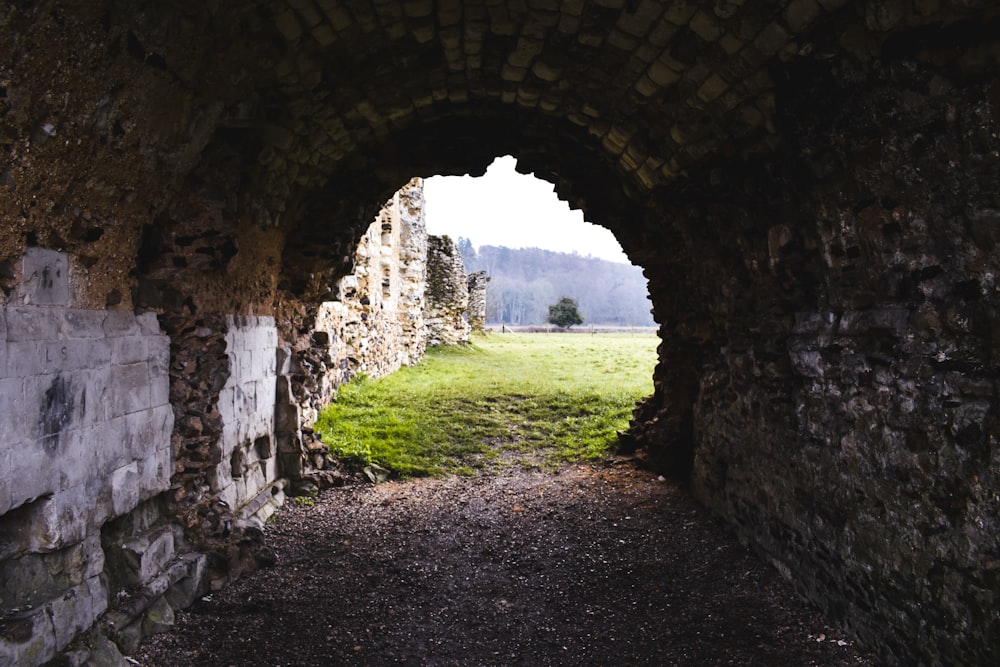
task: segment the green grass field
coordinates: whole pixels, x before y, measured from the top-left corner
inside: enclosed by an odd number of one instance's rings
[[[627,426],[635,402],[651,393],[657,337],[647,334],[493,334],[475,337],[473,346],[431,348],[421,363],[376,380],[360,378],[340,388],[336,401],[323,411],[315,427],[336,457],[354,464],[376,463],[402,476],[469,474],[510,465],[550,468],[567,461],[593,460],[608,456],[616,440],[616,431]]]

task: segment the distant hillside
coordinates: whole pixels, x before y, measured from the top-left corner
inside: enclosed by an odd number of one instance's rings
[[[487,292],[487,322],[491,324],[538,325],[545,323],[549,306],[563,296],[575,298],[586,324],[629,326],[652,326],[651,305],[647,295],[647,281],[638,267],[578,255],[533,248],[514,249],[495,246],[483,246],[476,250],[470,240],[461,237],[458,241],[467,272],[486,271],[491,278]]]

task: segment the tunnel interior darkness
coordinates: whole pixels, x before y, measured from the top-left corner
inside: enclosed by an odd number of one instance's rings
[[[217,582],[253,566],[260,537],[232,518],[256,503],[273,479],[317,472],[294,392],[309,383],[316,309],[350,268],[352,250],[384,201],[413,175],[481,173],[495,155],[516,154],[520,169],[553,183],[559,196],[611,231],[647,277],[660,337],[653,395],[638,408],[628,436],[664,470],[686,480],[696,498],[728,521],[830,616],[891,663],[983,663],[1000,654],[1000,564],[999,267],[1000,34],[996,8],[987,0],[814,0],[734,2],[583,0],[513,2],[296,0],[215,5],[161,1],[72,3],[53,0],[0,8],[0,172],[0,286],[4,291],[4,386],[0,394],[12,411],[43,397],[58,373],[104,373],[142,388],[163,432],[120,439],[162,443],[163,465],[144,467],[140,450],[98,464],[87,483],[64,474],[60,486],[3,492],[0,520],[42,495],[53,512],[92,488],[101,508],[57,535],[2,551],[4,567],[19,568],[74,545],[112,551],[119,542],[175,522],[197,553],[209,553]],[[13,423],[0,442],[2,470],[56,450],[30,424]],[[251,491],[242,476],[238,509],[219,494],[233,487],[230,441],[251,443],[261,460],[262,487]],[[73,276],[64,294],[40,306],[28,269],[54,260],[62,252]],[[75,342],[94,370],[27,364],[48,334]],[[82,630],[103,613],[100,577],[86,570],[90,608],[69,625]],[[95,351],[123,331],[145,340],[146,359],[120,341],[106,359]],[[74,430],[77,420],[132,421],[70,409],[58,428]],[[35,652],[52,656],[75,636],[69,632]],[[16,642],[0,646],[17,658],[29,650]]]

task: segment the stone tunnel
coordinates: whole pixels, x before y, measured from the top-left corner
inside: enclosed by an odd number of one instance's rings
[[[253,517],[281,498],[281,484],[324,472],[298,394],[315,371],[315,312],[352,268],[355,246],[385,201],[413,176],[482,172],[497,155],[516,155],[519,169],[554,183],[558,195],[613,232],[647,277],[661,340],[653,394],[637,410],[627,440],[725,519],[806,597],[890,664],[992,664],[1000,660],[1000,156],[1000,12],[993,0],[251,0],[239,2],[13,0],[0,13],[0,664],[35,665],[112,639],[125,651],[148,630],[156,609],[175,608],[268,559]]]

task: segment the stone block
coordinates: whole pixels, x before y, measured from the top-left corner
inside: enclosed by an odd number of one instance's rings
[[[51,552],[25,555],[0,562],[0,609],[11,611],[38,608],[58,598],[101,573],[104,564],[104,560],[99,538],[95,537],[83,543],[79,543]]]
[[[116,441],[107,442],[107,429],[101,425],[95,427],[70,429],[60,434],[59,439],[57,460],[53,463],[50,473],[58,477],[58,487],[63,491],[84,485],[91,480],[105,478],[113,470],[124,462],[121,456],[113,456],[122,446]]]
[[[130,511],[139,503],[140,497],[139,476],[139,463],[134,461],[112,472],[110,483],[111,489],[111,508],[114,516],[120,516]]]
[[[259,465],[252,465],[248,467],[243,479],[244,487],[243,502],[255,496],[260,490],[266,486],[267,482],[263,471]]]
[[[145,535],[124,542],[120,547],[120,558],[119,562],[127,571],[125,575],[128,584],[144,586],[163,573],[176,555],[173,530],[168,526],[164,526]]]
[[[38,441],[23,442],[16,450],[16,455],[11,457],[9,472],[4,480],[10,489],[12,508],[39,497],[52,494],[59,490],[59,480],[58,469],[42,443]]]
[[[715,42],[721,37],[723,30],[714,16],[705,11],[699,10],[691,18],[689,22],[689,28],[696,34],[704,40],[708,42]]]
[[[104,366],[109,365],[111,353],[110,347],[105,341],[96,339],[84,340],[63,339],[31,343],[27,342],[11,344],[11,371],[18,376],[25,377],[33,375],[52,374]]]
[[[238,490],[238,484],[235,482],[221,490],[218,494],[219,498],[231,508],[235,508],[239,507],[241,496]]]
[[[159,324],[156,314],[153,312],[145,312],[134,316],[137,327],[138,326],[140,335],[147,336],[163,336],[163,332]]]
[[[813,23],[821,10],[816,0],[793,0],[786,8],[784,14],[784,19],[786,24],[791,30],[795,34],[801,33]]]
[[[88,533],[101,519],[90,485],[83,484],[61,491],[46,503],[44,516],[39,519],[44,526],[47,543],[32,544],[31,549],[46,550],[61,548],[67,545],[92,539],[93,543],[88,542],[87,562],[91,564],[85,572],[85,576],[96,576],[103,568],[103,556],[98,537],[87,538]]]
[[[276,16],[274,20],[275,26],[288,42],[294,42],[300,37],[303,32],[303,28],[297,17],[296,11],[289,9]]]
[[[176,567],[180,568],[180,575],[163,596],[174,609],[183,609],[189,607],[196,600],[208,592],[209,587],[208,574],[208,558],[206,554],[198,553],[182,554],[178,559]]]
[[[149,398],[150,408],[156,408],[169,405],[170,381],[169,376],[166,372],[166,365],[160,366],[156,361],[151,361],[149,365],[150,371]]]
[[[12,486],[5,481],[0,486],[0,558],[4,558],[3,554],[5,546],[2,535],[5,514],[13,507]],[[13,470],[13,449],[9,447],[7,442],[0,438],[0,471],[4,471],[4,476]]]
[[[65,333],[68,338],[75,339],[95,339],[104,337],[103,324],[105,316],[105,311],[93,310],[67,309],[60,312],[65,321]]]
[[[167,374],[171,357],[170,346],[170,341],[169,337],[161,335],[155,335],[151,336],[145,336],[147,351],[147,360],[151,363],[155,362],[163,367],[163,373]]]
[[[63,327],[65,320],[61,317],[58,309],[33,307],[10,307],[6,309],[6,325],[8,342],[34,342],[58,339],[63,336]]]
[[[109,338],[124,336],[141,335],[142,331],[139,326],[138,321],[135,315],[128,311],[107,311],[104,316],[102,327],[105,336]]]
[[[753,45],[758,51],[766,56],[771,56],[778,52],[792,38],[781,26],[776,23],[772,23],[765,26],[753,41]]]
[[[142,622],[142,634],[146,636],[170,631],[173,627],[175,622],[175,617],[173,609],[164,597],[160,597],[148,608]]]
[[[112,419],[112,397],[113,393],[111,381],[112,371],[110,367],[105,367],[79,372],[76,376],[85,390],[81,427],[93,426],[104,423]]]
[[[686,0],[681,0],[672,3],[670,7],[665,11],[664,16],[667,20],[677,26],[682,26],[686,24],[698,8],[698,3]]]
[[[277,457],[272,456],[262,460],[261,463],[265,478],[268,483],[272,482],[278,479],[279,473]]]
[[[243,350],[236,361],[236,365],[239,369],[239,382],[236,384],[245,385],[253,382],[256,378],[252,350]]]
[[[293,362],[293,358],[290,347],[276,347],[275,354],[275,373],[278,375],[287,375],[292,372]]]
[[[21,281],[16,290],[16,299],[25,304],[45,306],[68,306],[70,301],[70,275],[68,258],[65,253],[41,248],[28,248],[23,256]]]
[[[273,381],[277,374],[276,370],[276,357],[274,351],[275,347],[266,347],[254,352],[254,357],[255,361],[262,374],[257,378],[267,378]]]
[[[172,449],[168,447],[152,451],[152,455],[138,462],[138,474],[135,480],[139,500],[146,500],[170,488],[170,481],[173,465]]]
[[[148,363],[136,363],[113,367],[111,372],[112,392],[112,405],[111,412],[112,416],[120,416],[148,409],[150,405],[150,377]]]
[[[108,602],[108,592],[101,577],[94,577],[73,588],[46,606],[48,611],[59,622],[54,623],[56,651],[61,650],[74,639],[78,633],[89,629],[97,618],[107,610]]]
[[[111,346],[111,362],[117,365],[122,365],[148,361],[147,343],[148,337],[142,336],[122,336],[114,339]]]
[[[4,631],[0,636],[0,664],[13,666],[28,665],[39,665],[48,661],[55,655],[56,647],[55,628],[47,610],[39,608],[38,613],[4,622]]]
[[[12,446],[26,437],[25,412],[25,398],[23,388],[24,380],[18,377],[0,378],[0,431],[0,451]]]
[[[6,371],[8,377],[25,378],[40,375],[49,371],[45,362],[45,342],[31,341],[9,342],[6,347],[8,357]]]
[[[111,448],[118,451],[129,460],[141,460],[151,456],[153,452],[168,447],[173,426],[174,416],[172,409],[169,405],[162,405],[145,411],[137,412],[115,420],[114,429],[117,433],[111,438],[120,440],[124,447],[117,443],[111,444]]]
[[[540,54],[544,48],[544,43],[542,40],[520,37],[515,48],[508,56],[507,63],[511,66],[517,68],[526,68],[531,64],[532,60]]]

